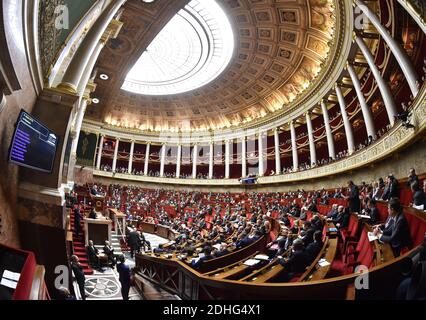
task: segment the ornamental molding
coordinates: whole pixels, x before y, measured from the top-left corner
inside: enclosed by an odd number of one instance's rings
[[[415,129],[406,129],[400,124],[395,125],[391,130],[370,146],[334,163],[303,171],[272,176],[264,176],[258,178],[258,184],[262,185],[271,184],[290,183],[330,176],[361,168],[383,159],[402,149],[412,143],[421,138],[426,130],[426,86],[424,85],[413,103],[412,115],[412,119]],[[94,176],[118,179],[123,180],[143,182],[159,184],[180,185],[191,185],[232,186],[241,185],[238,179],[185,179],[139,176],[94,170],[93,173]]]

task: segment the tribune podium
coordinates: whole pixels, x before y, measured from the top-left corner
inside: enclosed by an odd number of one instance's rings
[[[97,219],[84,218],[85,238],[85,244],[87,247],[89,240],[93,240],[94,245],[104,245],[106,240],[111,242],[112,220],[99,214]]]
[[[48,300],[49,296],[47,290],[44,280],[44,276],[45,270],[43,266],[37,264],[35,256],[33,252],[26,251],[5,246],[0,244],[0,300]]]
[[[96,195],[92,195],[91,193],[90,198],[92,203],[95,210],[99,212],[104,213],[105,205],[105,198],[104,196]]]

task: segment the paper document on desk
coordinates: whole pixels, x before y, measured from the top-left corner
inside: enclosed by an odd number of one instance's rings
[[[254,259],[261,260],[269,260],[269,257],[267,255],[259,254],[260,255],[256,255],[254,258]]]
[[[371,219],[371,217],[367,215],[358,214],[358,217],[364,219]]]
[[[376,235],[375,236],[373,232],[368,232],[368,238],[370,242],[377,240],[378,240],[378,237]]]
[[[320,259],[318,263],[320,267],[330,266],[328,265],[330,265],[330,261],[329,263],[326,259]]]
[[[253,266],[260,262],[259,260],[254,259],[250,259],[246,261],[245,260],[244,265],[250,266]]]

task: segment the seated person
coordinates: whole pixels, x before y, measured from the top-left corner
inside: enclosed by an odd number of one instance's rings
[[[376,206],[376,201],[373,199],[369,199],[367,202],[367,208],[363,210],[363,214],[370,216],[369,224],[377,224],[375,223],[379,222],[379,211]]]
[[[101,265],[99,255],[99,251],[94,245],[92,240],[89,240],[89,244],[86,249],[90,265],[97,269],[101,268]]]
[[[200,268],[204,261],[206,261],[210,260],[214,258],[215,257],[211,254],[212,250],[210,246],[206,246],[203,251],[204,255],[197,260],[198,261],[193,260],[192,265],[193,268],[198,269]]]
[[[284,268],[283,272],[279,276],[279,280],[286,282],[290,281],[294,277],[298,274],[303,273],[308,265],[308,260],[306,255],[304,251],[304,247],[302,239],[296,239],[293,243],[292,252],[289,258],[285,259],[281,257],[278,257],[278,263],[282,265]]]
[[[219,250],[216,250],[214,254],[215,257],[220,257],[230,253],[231,252],[228,248],[227,244],[225,243],[221,243],[220,248],[219,246]]]
[[[116,263],[116,260],[114,252],[114,248],[110,245],[109,241],[106,240],[103,249],[103,253],[107,256],[108,262],[109,265],[110,263],[113,269]]]
[[[146,250],[151,250],[151,245],[149,241],[147,241],[143,233],[139,232],[138,231],[139,241],[138,239],[139,244],[138,245],[140,251],[140,248],[143,248],[144,251],[146,247],[148,249]]]
[[[329,218],[333,219],[337,217],[338,213],[338,206],[337,204],[333,204],[332,207],[331,211],[327,213],[327,218]]]
[[[89,217],[91,219],[97,219],[97,215],[93,207],[90,212]]]
[[[406,278],[401,282],[397,290],[396,295],[398,300],[426,300],[426,287],[424,284],[426,279],[424,269],[425,271],[426,257],[426,233],[425,237],[419,251],[415,255],[414,257],[411,257],[410,272],[405,274]]]
[[[315,214],[311,220],[312,227],[316,230],[323,232],[322,231],[324,227],[324,224],[322,220],[319,216],[317,213],[316,216]]]
[[[413,202],[412,207],[413,207],[419,210],[425,210],[426,208],[426,195],[424,191],[420,189],[420,187],[418,181],[414,181],[411,185],[411,189],[413,193]]]
[[[236,248],[239,249],[248,245],[254,242],[259,239],[262,235],[260,231],[253,231],[247,236],[241,239],[241,240],[236,243]]]
[[[274,255],[273,254],[273,258],[276,258],[280,257],[285,254],[285,253],[288,249],[286,245],[287,243],[287,238],[283,238],[285,237],[279,239],[277,243],[278,245],[278,249]]]
[[[379,227],[374,229],[374,234],[378,237],[381,242],[390,244],[394,254],[397,258],[400,254],[402,249],[406,247],[411,247],[411,239],[409,227],[408,223],[402,211],[402,207],[398,198],[391,198],[388,204],[388,211],[390,218],[393,222],[388,224],[388,226],[383,229]]]
[[[337,216],[336,217],[331,219],[329,218],[326,220],[332,222],[336,227],[340,229],[345,228],[348,226],[349,220],[349,214],[345,208],[344,206],[340,205],[338,208]]]
[[[321,231],[315,231],[313,238],[314,241],[307,246],[305,250],[306,255],[308,260],[308,263],[312,263],[316,258],[320,252],[322,248],[323,244],[322,237],[323,236]]]
[[[303,228],[301,232],[300,236],[303,242],[306,246],[313,242],[313,235],[316,229],[312,228],[312,225],[310,221],[305,221]]]

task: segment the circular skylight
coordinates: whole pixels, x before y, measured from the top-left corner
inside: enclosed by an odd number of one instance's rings
[[[155,38],[130,71],[123,84],[122,89],[135,93],[149,95],[164,95],[175,94],[190,91],[205,85],[215,79],[226,68],[232,57],[234,46],[234,39],[230,22],[221,7],[213,0],[193,0],[176,14]]]

